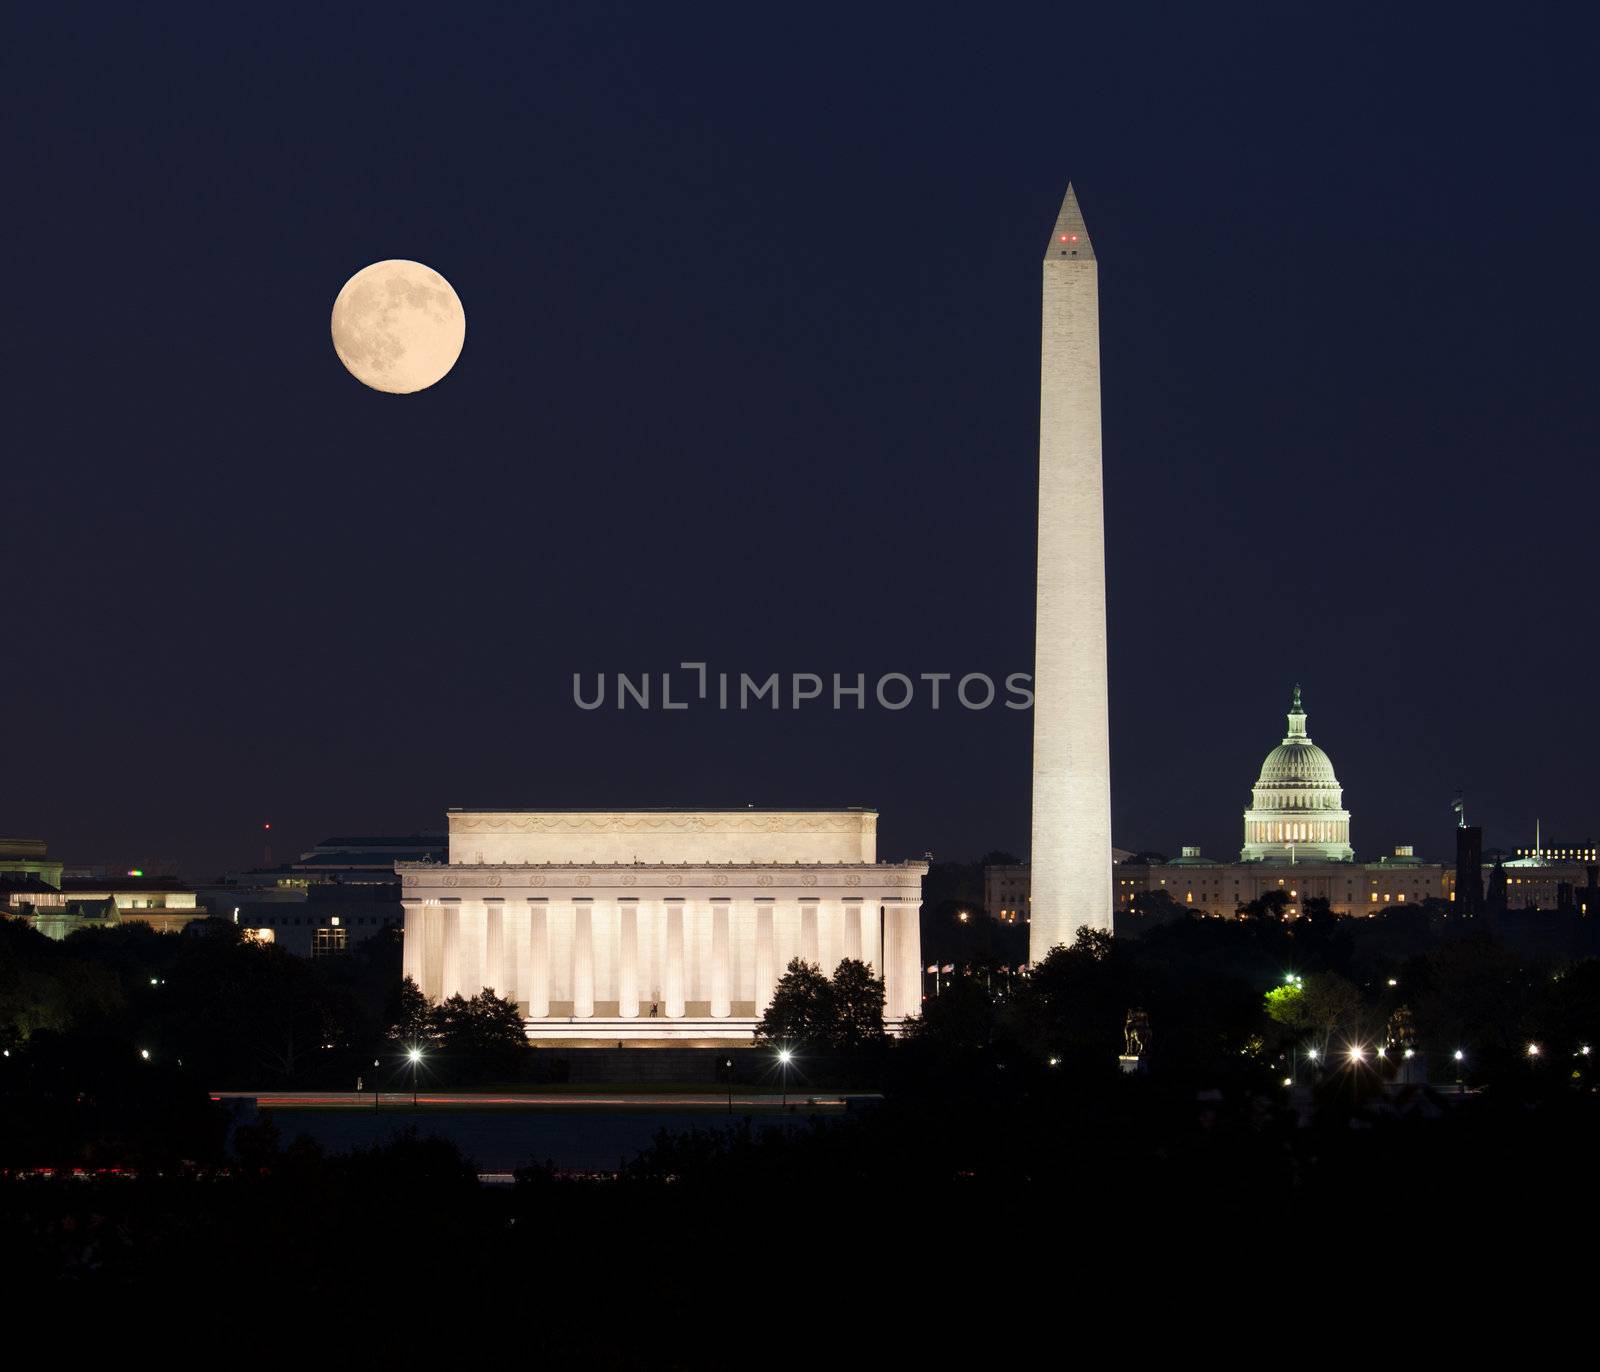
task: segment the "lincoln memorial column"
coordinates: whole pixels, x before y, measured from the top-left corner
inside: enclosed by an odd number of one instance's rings
[[[899,1018],[917,1015],[921,1010],[921,984],[920,933],[918,925],[918,903],[900,902],[888,906],[885,912],[889,927],[885,957],[887,979],[886,996],[890,1015]]]
[[[477,995],[484,987],[486,928],[485,907],[481,900],[464,899],[458,904],[460,932],[459,940],[460,994],[469,998]]]
[[[757,897],[755,904],[754,990],[755,1015],[760,1016],[771,1002],[775,983],[774,954],[774,899]]]
[[[877,898],[868,898],[859,906],[860,936],[863,962],[881,978],[884,974],[881,935],[882,906]]]
[[[528,907],[526,902],[512,898],[504,907],[504,934],[507,986],[502,995],[521,1006],[526,1005],[529,995],[529,960]]]
[[[550,972],[548,902],[542,898],[529,901],[529,950],[528,1013],[531,1018],[547,1018],[550,1013]]]
[[[900,995],[899,978],[899,923],[897,918],[898,908],[895,904],[885,904],[883,908],[882,938],[883,946],[881,975],[885,985],[885,1018],[897,1018],[899,1014]]]
[[[842,903],[840,917],[843,928],[843,957],[857,961],[863,961],[862,920],[862,901],[858,898],[845,897]]]
[[[424,908],[419,900],[402,901],[404,914],[403,957],[403,975],[411,980],[420,988],[424,985],[423,961],[425,949],[425,928]]]
[[[731,1012],[730,984],[731,980],[730,949],[730,899],[714,898],[711,903],[711,960],[709,982],[710,1015],[714,1017],[728,1017]]]
[[[675,1018],[682,1018],[685,1010],[684,903],[683,898],[668,898],[665,902],[665,954],[663,976],[663,994],[665,1016]]]
[[[485,898],[486,914],[484,986],[494,989],[495,995],[505,997],[508,986],[503,898]]]
[[[441,901],[442,924],[440,1000],[460,994],[462,987],[460,909],[459,898],[443,897]]]
[[[618,1016],[625,1018],[638,1017],[639,1007],[638,976],[639,952],[638,929],[638,899],[625,897],[619,903],[617,976],[618,998]]]
[[[431,1002],[439,1002],[442,998],[443,925],[442,907],[434,900],[424,902],[422,928],[424,939],[422,961],[422,978],[419,982],[420,989]]]
[[[820,964],[820,954],[818,924],[818,902],[816,898],[800,898],[800,957],[806,962],[815,966]]]
[[[574,1017],[592,1017],[594,1012],[594,970],[592,924],[592,899],[580,898],[573,902],[572,992]]]

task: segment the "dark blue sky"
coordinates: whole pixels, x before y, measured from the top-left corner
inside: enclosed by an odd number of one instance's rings
[[[0,832],[41,835],[68,861],[180,859],[201,871],[254,860],[266,817],[286,852],[327,833],[437,826],[446,804],[876,804],[886,857],[1027,845],[1029,717],[1011,712],[582,714],[571,705],[572,672],[662,670],[690,658],[749,673],[1031,670],[1039,264],[1065,181],[1078,185],[1101,271],[1115,831],[1126,847],[1237,849],[1248,790],[1297,680],[1346,790],[1357,851],[1446,851],[1453,788],[1497,843],[1596,832],[1593,796],[1596,192],[1592,51],[1569,6],[1145,7],[715,6],[503,6],[13,8],[0,58],[10,254],[5,352],[6,761]],[[421,259],[451,279],[468,312],[466,351],[444,384],[407,399],[369,392],[342,371],[327,339],[331,300],[353,270],[393,256]]]

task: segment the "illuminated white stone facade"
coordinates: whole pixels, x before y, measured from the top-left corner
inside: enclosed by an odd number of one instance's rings
[[[1342,806],[1342,790],[1328,755],[1308,738],[1300,688],[1295,686],[1286,735],[1265,760],[1252,793],[1252,805],[1244,814],[1245,842],[1241,851],[1241,861],[1350,861],[1355,856],[1350,841],[1350,813]]]
[[[886,1020],[893,1026],[921,1011],[922,981],[919,917],[925,862],[877,863],[875,811],[450,811],[448,863],[397,863],[405,915],[404,970],[432,1001],[491,988],[523,1007],[531,1041],[604,1044],[748,1042],[784,967],[797,956],[831,973],[844,957],[865,961],[886,981]]]
[[[1070,944],[1081,927],[1112,930],[1111,829],[1097,264],[1075,195],[1069,185],[1043,265],[1036,647],[1032,796],[1030,960],[1037,963],[1057,944]]]

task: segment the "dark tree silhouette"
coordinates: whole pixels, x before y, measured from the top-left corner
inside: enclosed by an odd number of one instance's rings
[[[833,1014],[830,983],[817,966],[796,958],[791,961],[775,987],[772,998],[757,1026],[757,1038],[768,1043],[794,1045],[804,1044],[821,1045],[829,1040]]]
[[[885,994],[884,980],[873,975],[871,968],[863,962],[847,958],[840,962],[833,975],[830,990],[831,1011],[830,1046],[843,1050],[853,1050],[881,1042],[885,1036],[883,1014]]]

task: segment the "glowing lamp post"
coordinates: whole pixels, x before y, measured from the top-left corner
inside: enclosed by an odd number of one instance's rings
[[[415,1108],[418,1103],[418,1074],[423,1055],[419,1047],[413,1047],[409,1050],[408,1057],[412,1067],[413,1079],[413,1104]]]
[[[782,1084],[782,1108],[786,1110],[787,1106],[787,1083],[789,1067],[793,1056],[792,1051],[787,1048],[781,1048],[777,1054],[780,1069]]]

